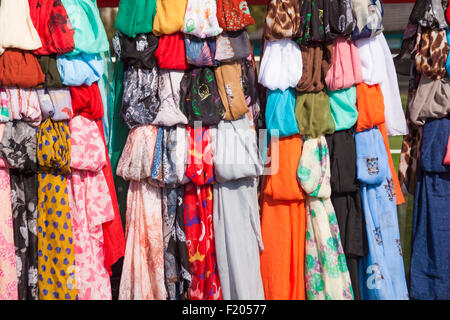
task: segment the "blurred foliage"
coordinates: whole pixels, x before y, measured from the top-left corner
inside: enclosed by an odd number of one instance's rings
[[[252,17],[254,18],[255,24],[248,27],[247,28],[247,32],[250,34],[262,28],[263,28],[265,20],[266,13],[267,7],[266,5],[251,5],[249,6]]]

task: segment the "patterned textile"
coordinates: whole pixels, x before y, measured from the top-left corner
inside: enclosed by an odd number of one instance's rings
[[[102,170],[107,164],[103,141],[95,121],[87,119],[82,116],[77,116],[70,121],[71,143],[71,173],[67,179],[69,202],[73,223],[74,245],[76,265],[76,280],[78,291],[78,299],[83,300],[111,300],[111,286],[109,276],[105,266],[104,246],[102,224],[114,219],[114,212],[111,202],[112,202],[107,183]]]
[[[5,87],[6,94],[5,98],[8,100],[6,102],[9,108],[10,114],[10,119],[15,120],[20,120],[28,122],[32,126],[38,126],[41,122],[41,112],[39,100],[38,95],[35,89],[24,89],[9,87]]]
[[[219,26],[217,19],[216,12],[216,0],[188,0],[187,3],[186,12],[184,18],[184,25],[181,31],[186,34],[190,34],[202,39],[210,37],[214,37],[220,34],[223,30]]]
[[[255,24],[253,17],[251,15],[247,2],[244,0],[216,0],[217,10],[217,17],[220,27],[225,31],[236,31],[241,30],[250,25]]]
[[[37,155],[39,165],[38,182],[38,227],[39,299],[44,300],[76,300],[78,293],[75,274],[76,270],[73,239],[72,218],[70,211],[66,174],[70,173],[70,158],[71,150],[70,131],[67,122],[53,122],[49,117],[40,125],[37,137],[38,144]]]
[[[265,39],[273,41],[276,40],[280,40],[284,38],[292,38],[298,34],[300,25],[300,10],[299,1],[295,0],[283,0],[279,1],[275,0],[269,0],[265,23],[266,29],[264,35]]]
[[[11,198],[13,218],[14,236],[14,241],[18,282],[18,294],[20,300],[38,300],[38,263],[37,248],[38,244],[37,231],[37,178],[36,173],[37,169],[36,154],[36,130],[23,121],[13,121],[7,123],[0,146],[0,157],[5,159],[10,170],[10,175],[12,198]]]
[[[331,178],[329,153],[325,136],[314,139],[310,138],[304,141],[302,155],[299,164],[297,175],[302,187],[308,195],[306,199],[307,224],[306,233],[305,265],[306,295],[308,300],[353,300],[352,288],[345,257],[340,238],[340,234],[335,212],[330,198],[331,194],[330,177]]]

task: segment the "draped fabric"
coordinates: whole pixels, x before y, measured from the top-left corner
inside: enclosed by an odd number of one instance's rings
[[[216,0],[187,0],[186,12],[184,18],[184,25],[181,31],[186,34],[190,34],[202,39],[210,37],[214,37],[220,34],[223,30],[219,26],[218,21],[216,15]]]
[[[119,4],[119,9],[114,28],[120,31],[131,38],[135,38],[138,34],[151,32],[153,27],[153,22],[156,12],[156,0],[122,0]]]
[[[76,265],[76,281],[80,300],[111,300],[111,286],[109,276],[105,266],[104,245],[102,224],[114,219],[114,212],[108,186],[102,170],[107,164],[103,141],[95,121],[87,119],[82,116],[77,116],[70,121],[71,141],[71,173],[68,177],[68,189],[70,209],[73,220],[74,245]]]
[[[10,120],[21,120],[25,122],[34,127],[39,125],[41,122],[41,114],[40,103],[36,89],[25,89],[10,87],[5,87],[5,93],[4,100],[8,107],[10,115]]]
[[[36,173],[37,169],[36,150],[37,145],[35,128],[22,121],[14,121],[6,123],[4,132],[0,147],[0,158],[4,158],[10,170],[10,176],[12,212],[14,235],[14,243],[15,253],[18,296],[19,300],[38,300],[38,241],[37,230],[38,200],[37,196],[38,192],[37,177]]]
[[[6,49],[4,53],[0,57],[0,84],[6,86],[24,88],[32,88],[44,83],[45,79],[45,75],[43,74],[37,59],[33,54],[27,51],[23,51],[16,49]]]
[[[78,293],[76,281],[76,269],[74,247],[73,224],[73,218],[70,210],[67,183],[67,176],[70,172],[70,158],[71,150],[70,131],[67,122],[54,122],[48,117],[39,128],[37,136],[38,145],[37,152],[37,157],[39,165],[38,180],[38,216],[37,225],[38,230],[39,296],[39,300],[73,300],[78,299]]]
[[[158,130],[155,126],[147,125],[135,128],[131,130],[117,167],[117,174],[130,182],[127,198],[126,225],[126,246],[119,293],[119,300],[165,300],[167,296],[164,274],[164,252],[161,189],[150,184],[148,179],[151,175],[151,169]]]
[[[184,19],[186,11],[187,5],[188,0],[156,0],[156,14],[154,18],[153,25],[153,33],[158,36],[163,34],[168,35],[175,33],[182,30],[184,23]]]
[[[250,12],[247,2],[244,0],[216,0],[217,10],[217,19],[221,28],[225,31],[236,31],[241,30],[247,27],[247,26],[255,24]]]
[[[62,88],[63,85],[61,79],[57,66],[57,55],[42,55],[38,57],[38,61],[42,71],[45,76],[45,81],[43,85],[46,88]]]
[[[0,203],[2,203],[2,207],[0,210],[0,271],[0,300],[18,300],[18,283],[16,267],[16,260],[14,244],[14,237],[13,218],[11,198],[11,190],[9,169],[6,166],[5,160],[0,157]],[[0,144],[2,140],[5,127],[5,123],[0,123]]]
[[[65,8],[60,0],[29,0],[30,16],[41,40],[42,47],[34,51],[34,54],[39,55],[44,55],[57,54],[62,55],[70,52],[75,49],[74,36],[75,32],[70,21]]]

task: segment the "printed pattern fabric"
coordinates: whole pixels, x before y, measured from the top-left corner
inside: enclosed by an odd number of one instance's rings
[[[108,187],[102,169],[107,164],[103,141],[95,121],[87,119],[81,116],[77,116],[70,122],[71,140],[71,173],[67,179],[68,183],[69,201],[73,223],[74,245],[76,265],[76,280],[79,300],[111,300],[111,287],[109,275],[105,267],[104,242],[102,224],[114,219],[114,212],[111,202],[112,202]]]
[[[186,11],[184,19],[184,24],[182,32],[186,34],[190,34],[202,39],[209,37],[214,37],[222,32],[222,28],[220,28],[217,20],[216,11],[216,0],[188,0]]]
[[[7,92],[5,87],[0,87],[0,122],[8,122],[10,119],[10,111],[8,105],[8,99]]]
[[[38,95],[35,89],[23,89],[19,88],[7,87],[6,90],[6,97],[9,108],[10,115],[10,119],[16,120],[20,120],[28,122],[31,126],[38,126],[41,122],[41,112]]]
[[[163,189],[163,222],[164,244],[164,255],[165,277],[167,292],[170,300],[179,300],[189,297],[189,290],[192,277],[190,273],[190,269],[184,223],[184,186],[176,189]]]
[[[217,17],[220,27],[225,31],[236,31],[241,30],[250,25],[255,24],[253,17],[251,15],[247,2],[244,0],[216,0],[217,10]]]
[[[215,242],[213,228],[213,192],[211,183],[214,181],[214,172],[212,158],[212,147],[211,132],[209,128],[205,127],[201,129],[194,129],[188,126],[189,144],[189,148],[188,165],[186,169],[186,177],[193,181],[185,186],[184,220],[192,281],[190,291],[190,299],[197,300],[222,300],[222,294],[217,267],[215,251]]]
[[[126,246],[120,283],[119,300],[165,300],[167,296],[164,275],[164,256],[161,189],[150,184],[147,178],[151,176],[151,170],[158,129],[154,126],[148,125],[138,127],[130,131],[129,135],[117,168],[117,174],[127,180],[131,180],[128,191],[126,217]]]
[[[18,283],[16,267],[16,258],[14,244],[14,240],[13,219],[11,201],[11,191],[9,169],[5,167],[5,163],[3,159],[0,159],[0,202],[2,205],[0,209],[0,300],[18,300]],[[0,125],[0,136],[2,136],[2,131],[6,125]]]
[[[341,242],[339,228],[335,212],[330,198],[331,194],[330,176],[331,178],[329,152],[325,137],[321,136],[320,138],[305,140],[303,147],[302,156],[299,163],[298,177],[304,190],[308,195],[306,201],[307,224],[306,231],[305,264],[306,296],[308,300],[353,300],[353,292],[345,256]]]
[[[76,300],[78,294],[75,275],[76,270],[73,239],[72,218],[70,211],[66,174],[70,173],[70,155],[71,151],[70,132],[67,122],[53,122],[49,117],[40,125],[37,137],[38,142],[37,155],[39,164],[38,181],[38,227],[39,299],[44,300]]]
[[[22,121],[15,121],[6,123],[3,137],[0,146],[0,157],[5,159],[10,170],[11,199],[14,235],[14,241],[16,265],[16,276],[18,280],[18,298],[21,300],[38,300],[38,286],[37,227],[37,178],[36,173],[37,169],[36,158],[36,136],[35,129]]]
[[[152,122],[157,115],[160,108],[160,102],[157,96],[158,90],[158,70],[156,67],[150,70],[146,69],[142,69],[134,67],[130,67],[125,73],[124,84],[124,89],[122,107],[120,114],[129,128],[132,128],[140,125],[153,123]]]

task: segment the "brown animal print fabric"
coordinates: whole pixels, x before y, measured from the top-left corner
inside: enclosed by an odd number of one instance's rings
[[[416,44],[415,48],[417,53],[415,56],[415,63],[417,72],[433,80],[439,80],[446,76],[446,69],[445,65],[448,57],[449,49],[446,38],[445,30],[435,30],[419,26],[417,33]]]
[[[266,24],[265,39],[270,40],[277,40],[285,38],[293,38],[299,30],[300,24],[300,15],[299,0],[271,0],[268,5],[266,17]]]

